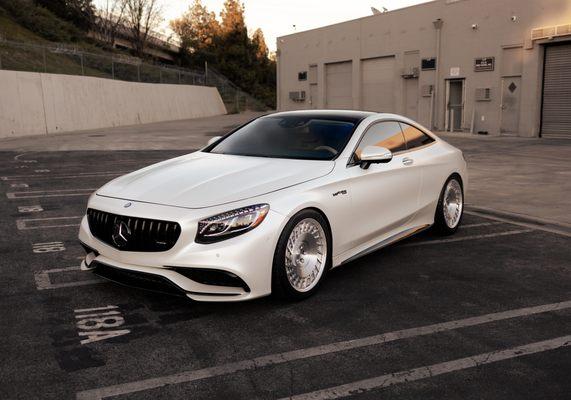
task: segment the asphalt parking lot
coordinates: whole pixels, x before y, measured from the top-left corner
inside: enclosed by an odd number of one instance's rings
[[[318,399],[351,397],[357,399],[562,399],[571,397],[571,231],[565,224],[479,207],[477,203],[468,208],[458,234],[443,239],[429,232],[372,254],[333,271],[315,296],[300,303],[282,303],[269,297],[245,303],[223,304],[198,303],[118,286],[78,270],[83,251],[75,238],[89,193],[114,177],[189,150],[107,150],[81,151],[0,151],[1,272],[0,330],[2,359],[0,370],[0,398],[157,399],[187,398],[198,399]]]

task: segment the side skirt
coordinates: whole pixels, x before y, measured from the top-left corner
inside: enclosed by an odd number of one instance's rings
[[[363,250],[343,261],[335,267],[354,261],[359,258],[392,244],[405,239],[429,228],[431,225],[427,224],[407,229],[401,232],[395,234]]]

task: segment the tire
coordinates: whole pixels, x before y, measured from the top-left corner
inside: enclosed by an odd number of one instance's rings
[[[295,301],[305,299],[316,292],[331,265],[332,246],[331,235],[328,223],[320,213],[314,210],[306,209],[294,215],[286,225],[279,238],[274,255],[272,271],[272,294],[278,298],[290,301]],[[291,240],[291,244],[288,250],[288,244]]]
[[[462,182],[459,176],[455,174],[449,177],[445,183],[441,191],[436,210],[435,216],[434,231],[441,235],[446,236],[454,234],[460,225],[463,216],[464,206],[464,195]],[[452,200],[451,206],[446,209],[446,202]],[[455,210],[453,204],[456,203],[456,208]],[[460,196],[458,201],[458,195]]]

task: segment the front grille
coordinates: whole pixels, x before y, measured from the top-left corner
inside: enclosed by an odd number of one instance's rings
[[[184,291],[169,280],[159,275],[112,267],[102,263],[94,262],[95,268],[93,271],[96,275],[122,285],[157,292],[179,296],[183,296],[185,295]]]
[[[157,220],[123,216],[92,209],[88,209],[87,214],[89,226],[92,235],[103,242],[113,247],[123,251],[144,252],[157,252],[166,251],[172,248],[178,240],[181,232],[181,228],[179,224],[175,222]]]

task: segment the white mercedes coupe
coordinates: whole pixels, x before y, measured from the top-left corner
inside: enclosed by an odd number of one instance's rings
[[[275,113],[255,119],[222,137],[214,138],[201,150],[138,170],[109,182],[90,197],[86,214],[81,223],[79,239],[87,253],[81,268],[119,283],[161,292],[180,294],[199,301],[240,301],[272,294],[293,300],[305,298],[315,292],[329,270],[430,227],[439,234],[448,235],[457,231],[463,213],[464,193],[467,183],[466,163],[461,152],[414,121],[398,115],[355,111],[313,110]]]

